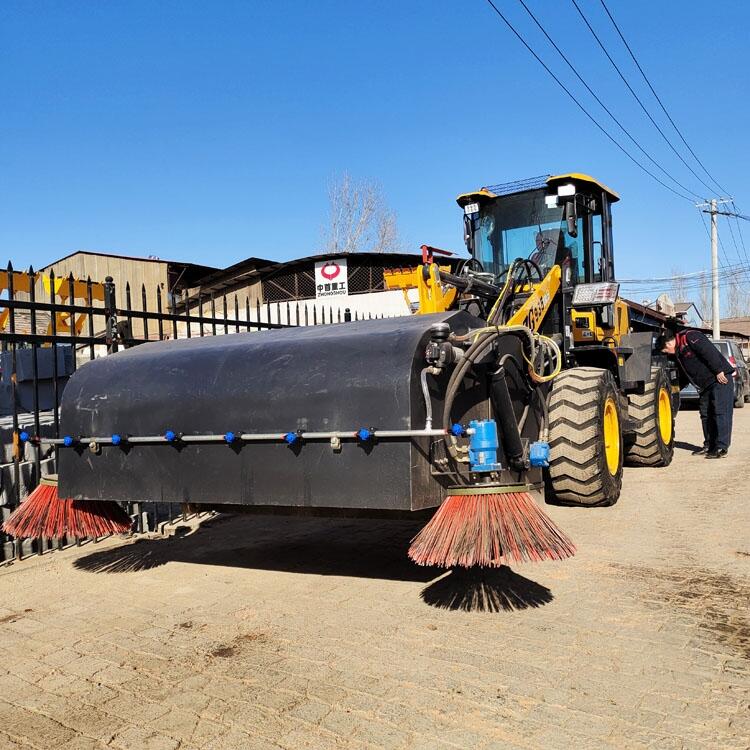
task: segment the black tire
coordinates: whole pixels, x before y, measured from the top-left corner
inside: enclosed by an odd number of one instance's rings
[[[669,378],[663,367],[651,367],[651,380],[647,383],[643,394],[633,394],[629,396],[629,416],[641,423],[635,432],[635,441],[626,447],[626,460],[628,464],[634,465],[660,467],[671,464],[674,452],[674,415]],[[662,392],[669,405],[669,425],[665,425],[664,433],[668,433],[668,440],[665,440],[659,414],[659,400]]]
[[[591,506],[615,504],[620,495],[622,480],[623,458],[622,423],[619,404],[619,392],[613,376],[608,370],[589,367],[576,367],[563,372],[554,379],[549,395],[549,415],[550,465],[547,471],[547,486],[552,495],[550,500],[572,505]],[[605,410],[612,419],[612,412],[616,417],[616,439],[610,448],[618,447],[615,471],[609,469],[605,447]]]
[[[745,400],[742,386],[741,385],[738,392],[736,389],[734,404],[734,408],[744,408]]]

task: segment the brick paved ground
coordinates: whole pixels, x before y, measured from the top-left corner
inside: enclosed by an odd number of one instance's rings
[[[747,748],[750,736],[750,511],[748,505],[750,410],[736,412],[735,447],[727,461],[693,459],[682,443],[671,469],[627,469],[622,501],[611,509],[550,508],[550,513],[580,545],[579,555],[569,562],[506,569],[480,580],[416,569],[404,557],[414,524],[219,517],[188,535],[126,543],[117,540],[38,558],[0,570],[0,747],[81,750],[107,747],[120,750],[341,747],[426,748]],[[679,415],[679,439],[690,443],[698,437],[696,412]]]

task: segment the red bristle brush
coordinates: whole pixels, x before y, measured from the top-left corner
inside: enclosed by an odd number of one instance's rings
[[[528,562],[565,559],[574,555],[576,550],[572,542],[541,509],[523,485],[515,486],[482,486],[455,488],[427,524],[414,538],[408,552],[410,558],[418,564],[445,567],[496,567],[513,562]]]
[[[2,525],[3,531],[17,538],[59,538],[64,535],[82,537],[96,537],[127,532],[131,529],[132,521],[125,511],[117,503],[66,499],[59,498],[57,490],[57,475],[42,477],[39,485]]]

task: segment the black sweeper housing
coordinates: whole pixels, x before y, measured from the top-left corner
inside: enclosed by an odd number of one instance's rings
[[[78,499],[130,502],[154,501],[212,505],[270,506],[300,508],[407,511],[439,506],[451,481],[435,468],[434,454],[443,438],[424,436],[385,437],[389,430],[425,430],[426,408],[420,380],[432,325],[445,321],[458,336],[485,324],[464,311],[313,327],[148,343],[83,365],[71,378],[62,396],[61,433],[75,438],[75,446],[59,449],[60,496]],[[457,403],[457,419],[488,418],[487,385],[483,378],[469,378]],[[448,371],[428,378],[432,408],[439,428]],[[366,439],[306,439],[299,434],[341,432],[353,437],[361,429]],[[190,436],[228,434],[232,441],[190,442]],[[119,446],[103,440],[90,446],[81,437],[120,435]],[[166,436],[162,442],[137,443],[137,436]],[[239,435],[266,434],[268,439],[242,440]]]
[[[432,324],[445,321],[457,335],[483,324],[463,311],[254,333],[186,339],[142,345],[83,365],[71,378],[62,396],[61,433],[75,438],[75,446],[59,449],[60,496],[90,500],[356,509],[415,510],[440,505],[446,482],[436,475],[429,460],[435,437],[379,437],[378,431],[424,430],[426,410],[419,379]],[[359,430],[372,433],[368,439],[310,440],[295,437],[306,432],[345,432],[352,437]],[[439,419],[447,373],[430,381],[432,407]],[[189,442],[191,435],[231,435],[233,442]],[[119,446],[105,440],[90,446],[80,437],[120,436]],[[137,436],[172,436],[172,441],[137,443]],[[267,434],[267,440],[242,441],[242,433]],[[486,392],[478,387],[469,401],[486,400]]]

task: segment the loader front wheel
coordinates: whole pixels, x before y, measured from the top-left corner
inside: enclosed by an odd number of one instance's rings
[[[552,495],[552,500],[566,504],[587,506],[612,505],[618,500],[621,488],[623,461],[622,422],[619,403],[619,392],[613,376],[608,370],[589,367],[576,367],[562,372],[553,382],[549,395],[549,419],[550,465],[547,471],[547,485]]]
[[[629,396],[629,412],[631,417],[640,422],[640,426],[635,429],[635,441],[626,448],[626,459],[629,464],[658,467],[668,466],[672,461],[674,450],[674,413],[672,409],[671,389],[666,371],[661,367],[652,367],[651,372],[651,379],[646,385],[643,394],[634,394]]]

